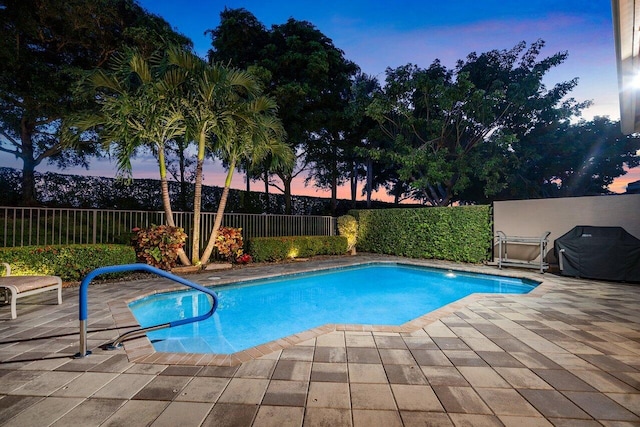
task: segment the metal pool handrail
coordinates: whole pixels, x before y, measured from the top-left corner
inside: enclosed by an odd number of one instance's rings
[[[170,273],[145,264],[127,264],[121,265],[102,267],[96,269],[89,273],[81,282],[79,294],[79,325],[80,329],[79,352],[74,356],[77,358],[82,358],[92,353],[87,350],[87,329],[88,307],[88,287],[91,281],[96,277],[103,274],[124,272],[131,271],[145,271],[171,280],[205,293],[212,297],[212,306],[209,312],[195,317],[173,321],[171,322],[134,330],[126,333],[117,338],[108,348],[119,348],[121,342],[125,339],[141,335],[149,331],[167,328],[197,322],[211,317],[215,311],[218,305],[218,300],[213,290],[207,288]]]

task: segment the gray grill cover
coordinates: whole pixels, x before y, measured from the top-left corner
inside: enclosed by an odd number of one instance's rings
[[[577,226],[554,241],[554,252],[559,260],[559,251],[563,249],[561,274],[565,276],[577,276],[586,278],[621,281],[640,282],[640,241],[621,227]]]

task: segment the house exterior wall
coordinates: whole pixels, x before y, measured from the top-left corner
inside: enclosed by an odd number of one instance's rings
[[[631,234],[640,239],[640,194],[624,194],[620,195],[543,199],[493,202],[494,234],[498,231],[502,231],[508,236],[542,236],[546,231],[550,231],[547,260],[551,263],[558,263],[552,251],[554,240],[578,225],[599,226],[618,226],[622,227]],[[539,249],[533,246],[518,246],[514,245],[509,247],[509,257],[514,259],[533,260],[538,257]],[[494,256],[498,256],[497,244],[494,248]]]

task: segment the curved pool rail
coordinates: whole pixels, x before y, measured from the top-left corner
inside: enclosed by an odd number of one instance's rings
[[[212,298],[212,306],[208,313],[190,318],[177,320],[144,328],[135,329],[124,334],[117,338],[109,347],[113,349],[118,348],[123,340],[144,334],[149,331],[173,327],[205,320],[213,315],[218,305],[218,300],[214,291],[163,270],[151,266],[146,264],[126,264],[98,268],[89,273],[81,282],[79,293],[79,326],[80,330],[79,347],[79,352],[74,356],[77,358],[82,358],[92,353],[87,350],[87,330],[88,308],[88,287],[92,280],[98,276],[111,273],[118,273],[132,271],[144,271],[160,276],[207,294]]]

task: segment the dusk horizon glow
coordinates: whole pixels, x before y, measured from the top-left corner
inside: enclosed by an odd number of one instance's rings
[[[583,119],[590,120],[596,116],[607,116],[612,120],[619,120],[618,88],[613,33],[611,5],[609,1],[586,2],[575,0],[558,1],[540,0],[533,2],[507,2],[495,0],[446,2],[405,0],[395,2],[354,0],[350,1],[300,2],[245,0],[207,1],[139,0],[140,4],[150,12],[163,17],[177,31],[192,39],[196,53],[204,58],[211,45],[211,38],[204,32],[218,26],[223,8],[245,8],[268,28],[275,24],[283,24],[290,17],[311,22],[367,74],[375,76],[383,83],[386,69],[412,63],[426,69],[436,58],[449,68],[472,52],[480,53],[495,49],[507,51],[523,40],[529,45],[539,39],[547,42],[540,57],[548,57],[562,50],[570,54],[565,62],[548,73],[545,82],[548,88],[560,82],[578,78],[580,82],[570,95],[578,101],[592,100],[592,105],[583,111]],[[79,168],[60,170],[44,164],[36,169],[41,172],[52,171],[62,173],[114,177],[116,172],[114,163],[92,159],[89,171]],[[205,185],[223,186],[225,173],[220,165],[209,161],[205,166]],[[133,178],[158,178],[157,163],[135,159]],[[615,180],[609,190],[623,194],[628,182],[640,180],[640,166]],[[329,197],[330,191],[304,186],[304,178],[297,178],[293,184],[293,194]],[[235,172],[232,188],[245,189],[244,174]],[[338,198],[350,199],[348,184],[338,188]],[[9,155],[0,156],[1,165],[15,163]],[[383,189],[374,195],[375,200],[389,200]],[[264,183],[251,183],[252,190],[263,191]],[[360,194],[363,183],[359,183],[358,200],[365,197]]]

